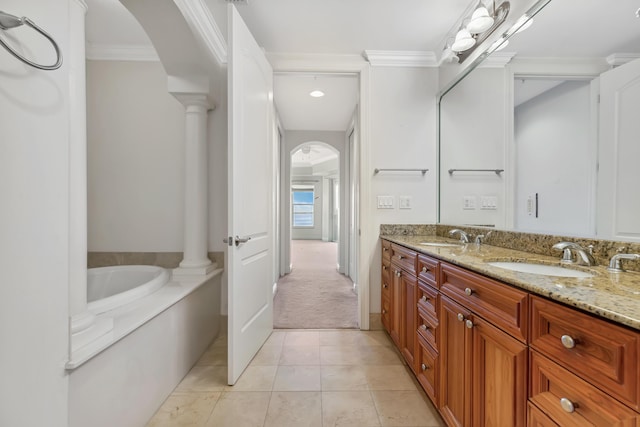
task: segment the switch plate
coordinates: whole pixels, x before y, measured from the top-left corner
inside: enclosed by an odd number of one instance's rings
[[[464,196],[463,199],[463,210],[475,210],[476,208],[476,196]]]
[[[497,210],[497,197],[495,196],[482,196],[481,199],[481,205],[480,209],[485,210]]]
[[[399,209],[411,209],[412,207],[412,200],[411,196],[399,196]]]
[[[377,197],[377,208],[380,209],[394,209],[394,196],[384,196],[380,195],[378,196]]]

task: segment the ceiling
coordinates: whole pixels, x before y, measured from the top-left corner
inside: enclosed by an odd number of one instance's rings
[[[291,164],[292,168],[311,168],[330,161],[336,161],[334,167],[335,170],[324,170],[325,173],[333,173],[337,171],[338,152],[334,149],[329,147],[323,143],[316,143],[310,142],[294,152],[291,156]]]
[[[269,53],[362,54],[364,50],[397,51],[432,51],[439,55],[447,35],[466,9],[477,0],[249,0],[247,4],[237,4],[237,8],[259,44]],[[538,16],[530,29],[513,37],[507,50],[517,52],[519,56],[602,57],[614,52],[640,52],[640,20],[633,15],[640,5],[640,0],[553,0]],[[357,103],[357,78],[349,76],[299,75],[275,75],[274,99],[285,129],[298,130],[345,130]],[[150,45],[150,41],[138,23],[117,0],[86,0],[89,7],[86,20],[86,38],[89,45]],[[221,30],[226,35],[226,0],[204,0]],[[311,86],[323,89],[327,95],[323,98],[315,99],[308,96]]]

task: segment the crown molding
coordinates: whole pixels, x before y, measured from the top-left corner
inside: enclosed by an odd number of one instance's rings
[[[96,44],[87,42],[85,47],[86,59],[91,60],[116,61],[159,61],[159,58],[153,46],[149,44],[141,45],[127,45],[105,44]]]
[[[366,50],[363,53],[364,58],[373,66],[406,67],[438,67],[438,62],[434,52],[426,51],[392,51]]]
[[[223,65],[227,63],[227,45],[223,35],[204,0],[174,0],[176,5],[186,20],[194,35],[200,43],[212,56],[216,60],[218,64]]]
[[[634,53],[614,53],[614,54],[607,56],[606,59],[607,62],[610,66],[615,67],[623,65],[636,59],[640,58],[640,54]]]
[[[264,52],[274,71],[281,72],[285,71],[304,72],[343,72],[346,70],[360,70],[364,66],[369,65],[361,55],[355,55],[347,54],[343,55],[329,54],[284,53]]]
[[[481,62],[478,66],[478,68],[504,68],[508,64],[509,64],[516,54],[516,52],[493,52]]]

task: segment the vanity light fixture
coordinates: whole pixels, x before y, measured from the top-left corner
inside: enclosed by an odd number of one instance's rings
[[[455,52],[462,52],[468,50],[476,44],[476,40],[472,36],[469,30],[465,28],[463,28],[457,32],[454,42],[451,46],[451,50]]]
[[[494,18],[488,14],[489,12],[486,7],[480,5],[473,13],[471,19],[466,28],[470,33],[474,34],[478,34],[486,31],[491,28],[494,22]]]
[[[316,89],[309,93],[310,96],[316,98],[322,97],[326,94],[323,91],[319,90]]]

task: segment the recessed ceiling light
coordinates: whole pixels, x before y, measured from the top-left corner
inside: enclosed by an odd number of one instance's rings
[[[308,94],[312,97],[319,98],[317,97],[322,97],[326,94],[320,90],[315,90],[309,93],[311,94]]]

